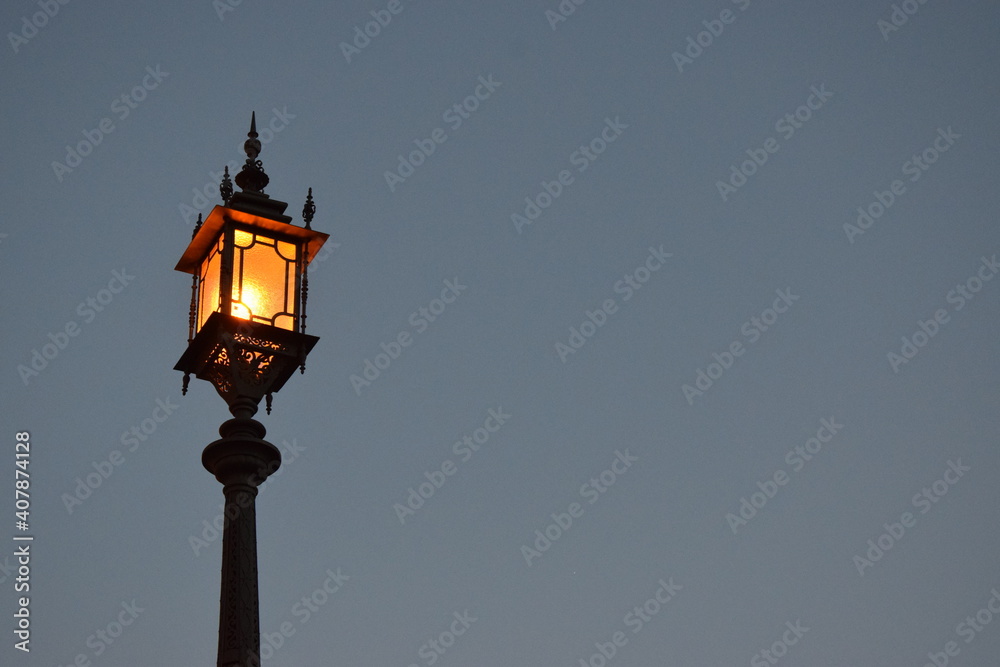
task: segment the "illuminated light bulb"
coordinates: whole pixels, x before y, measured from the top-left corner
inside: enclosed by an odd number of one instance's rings
[[[239,299],[239,294],[238,289],[234,288],[232,306],[232,315],[241,319],[250,320],[255,312],[259,313],[263,300],[257,289],[251,284],[245,283],[242,290],[242,300]]]

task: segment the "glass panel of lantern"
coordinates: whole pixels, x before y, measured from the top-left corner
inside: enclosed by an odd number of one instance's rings
[[[199,331],[212,313],[217,311],[254,322],[266,324],[292,331],[296,331],[297,309],[297,271],[298,245],[255,230],[229,227],[219,235],[202,263],[199,273],[199,298],[197,327]],[[231,283],[231,298],[224,299],[227,283]],[[227,276],[224,267],[231,262],[232,270]],[[228,238],[230,248],[225,247]]]
[[[251,231],[236,228],[234,232],[233,255],[232,315],[243,319],[267,324],[289,330],[295,330],[296,308],[296,273],[297,245],[261,233],[257,230]]]
[[[221,291],[221,270],[223,255],[223,235],[220,233],[202,265],[199,277],[199,298],[197,330],[201,329],[212,312],[220,310],[221,305],[220,301]]]

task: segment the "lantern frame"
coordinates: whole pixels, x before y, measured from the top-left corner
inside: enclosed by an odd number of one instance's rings
[[[199,277],[199,285],[197,298],[198,318],[194,334],[203,327],[208,317],[202,317],[204,302],[202,269],[221,241],[223,245],[219,279],[219,304],[212,307],[208,312],[218,311],[232,316],[233,291],[232,287],[238,276],[234,275],[235,231],[245,231],[296,246],[295,284],[290,295],[286,289],[286,297],[291,297],[296,311],[291,315],[294,323],[291,330],[298,330],[301,317],[299,298],[302,288],[301,278],[308,264],[328,238],[327,234],[289,224],[292,219],[280,213],[288,204],[267,198],[269,218],[260,214],[266,211],[243,210],[250,207],[234,208],[245,202],[248,193],[237,193],[228,206],[216,206],[197,231],[174,269]],[[246,272],[246,265],[240,267],[242,273]]]
[[[229,405],[242,396],[257,402],[266,395],[270,409],[270,394],[279,390],[298,366],[304,371],[305,358],[319,339],[305,333],[305,300],[308,289],[305,279],[307,267],[329,236],[308,227],[312,214],[310,210],[305,228],[290,224],[292,218],[283,214],[286,204],[259,192],[235,193],[225,205],[215,207],[205,221],[198,227],[175,269],[193,275],[191,315],[189,319],[189,346],[174,368],[185,373],[185,392],[189,373],[210,382]],[[234,313],[234,284],[244,287],[241,279],[253,273],[253,265],[241,255],[236,275],[236,232],[246,232],[272,240],[274,252],[286,262],[282,311],[268,313],[271,318],[246,319]],[[208,269],[214,273],[218,303],[206,305],[206,266],[212,260],[219,264]],[[291,261],[278,250],[281,242],[295,247],[295,257]],[[279,318],[291,318],[290,327],[275,325]],[[221,258],[212,259],[221,247]],[[246,250],[258,243],[256,238]]]

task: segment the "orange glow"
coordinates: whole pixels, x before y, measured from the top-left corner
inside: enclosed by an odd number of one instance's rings
[[[223,265],[225,235],[221,234],[207,257],[203,259],[200,271],[201,281],[197,317],[198,328],[202,327],[212,313],[223,309],[223,276],[227,273],[233,277],[228,311],[230,315],[251,322],[264,323],[291,331],[296,330],[296,274],[298,247],[293,243],[276,239],[268,235],[236,228],[232,233],[232,269],[228,272]]]
[[[232,302],[232,308],[231,312],[233,316],[250,321],[255,313],[260,316],[264,299],[254,284],[245,282],[242,291],[242,300],[238,287],[233,287]]]
[[[294,317],[279,315],[287,309],[294,313],[295,297],[293,292],[295,284],[294,276],[296,249],[294,244],[276,240],[260,233],[253,234],[237,229],[233,237],[236,250],[234,257],[234,275],[242,284],[242,294],[238,282],[234,282],[231,315],[252,321],[267,321],[276,326],[290,330],[294,330]]]
[[[220,296],[220,269],[222,261],[222,241],[221,236],[216,242],[215,247],[203,265],[201,272],[201,290],[198,321],[198,328],[204,325],[211,313],[219,308]]]

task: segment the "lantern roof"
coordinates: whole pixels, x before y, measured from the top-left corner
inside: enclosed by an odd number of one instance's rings
[[[210,251],[227,222],[239,223],[303,243],[308,257],[313,259],[330,235],[290,224],[291,218],[283,215],[277,218],[268,217],[250,207],[234,207],[246,193],[236,193],[228,206],[215,206],[207,218],[200,227],[175,267],[175,270],[193,274],[197,274],[203,260]],[[286,207],[286,203],[273,200],[265,200],[275,205],[279,205],[282,210]],[[301,269],[307,269],[304,262]]]

